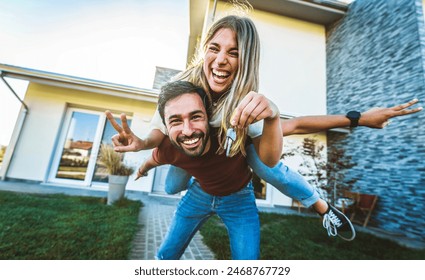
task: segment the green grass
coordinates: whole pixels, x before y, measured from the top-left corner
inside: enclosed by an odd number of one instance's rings
[[[131,248],[131,242],[138,228],[137,221],[141,202],[124,199],[111,206],[107,206],[104,198],[82,197],[59,195],[43,195],[21,194],[9,192],[0,192],[0,259],[14,260],[19,259],[40,259],[44,260],[53,259],[59,260],[70,259],[81,260],[96,259],[100,260],[113,259],[127,259]]]
[[[261,259],[266,260],[334,260],[338,259],[349,260],[387,260],[391,259],[400,260],[414,259],[421,260],[425,260],[425,250],[417,250],[405,248],[391,241],[379,238],[369,234],[358,232],[356,239],[350,242],[344,241],[339,238],[329,238],[322,226],[319,218],[302,217],[293,215],[284,215],[265,213],[260,213],[261,229]],[[217,259],[231,259],[230,254],[229,241],[226,229],[222,223],[217,217],[213,217],[200,229],[205,243],[211,248]]]

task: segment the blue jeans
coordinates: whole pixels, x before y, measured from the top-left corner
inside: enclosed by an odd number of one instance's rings
[[[315,203],[320,199],[320,196],[316,189],[309,184],[300,174],[292,170],[287,166],[280,162],[275,166],[271,168],[264,164],[259,158],[253,144],[252,144],[247,147],[247,161],[249,165],[258,176],[268,182],[285,195],[301,202],[304,206],[309,207]],[[187,189],[188,181],[191,176],[184,170],[174,166],[171,166],[168,172],[165,184],[166,193],[173,194]]]
[[[256,206],[252,183],[250,183],[240,191],[226,196],[212,196],[203,191],[196,180],[191,180],[191,184],[187,193],[183,196],[178,205],[166,236],[157,253],[157,259],[175,260],[180,258],[196,232],[208,218],[215,214],[217,214],[223,222],[228,232],[232,258],[241,260],[254,259],[259,259],[260,237],[260,225],[259,221],[258,210]]]
[[[172,165],[171,164],[167,174],[165,184],[165,192],[168,194],[175,194],[182,191],[186,190],[191,183],[190,181],[189,181],[192,176],[183,169],[180,168]]]

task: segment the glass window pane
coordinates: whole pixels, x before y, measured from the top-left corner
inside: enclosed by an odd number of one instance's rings
[[[109,121],[106,121],[101,141],[102,146],[103,145],[111,145],[112,147],[112,139],[111,141],[112,136],[116,134],[117,133]],[[107,173],[104,170],[100,164],[96,163],[94,174],[92,180],[92,182],[102,182],[107,183],[108,181]],[[119,118],[115,118],[116,123],[120,123],[120,119]],[[129,126],[131,126],[131,120],[127,120]]]

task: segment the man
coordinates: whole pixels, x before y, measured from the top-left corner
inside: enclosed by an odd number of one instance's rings
[[[232,255],[232,259],[259,259],[259,251],[260,230],[258,212],[251,182],[252,174],[244,156],[240,153],[228,158],[224,153],[218,154],[219,145],[217,130],[209,127],[208,120],[210,112],[209,100],[204,90],[188,82],[178,81],[165,85],[162,89],[158,104],[158,111],[168,131],[168,137],[163,140],[160,146],[153,151],[152,156],[145,161],[139,169],[137,178],[143,175],[152,168],[162,164],[172,164],[188,171],[197,180],[193,180],[185,196],[181,199],[168,232],[157,254],[157,259],[179,259],[193,236],[199,228],[210,216],[217,214],[222,220],[228,230]],[[271,108],[265,113],[264,124],[264,132],[272,137],[263,137],[263,149],[259,159],[275,163],[279,162],[279,153],[274,152],[276,147],[282,147],[282,141],[279,114],[275,113],[275,108]],[[264,149],[268,145],[270,149]]]

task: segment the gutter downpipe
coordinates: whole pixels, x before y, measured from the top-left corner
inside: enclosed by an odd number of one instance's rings
[[[19,101],[22,105],[10,140],[3,159],[2,165],[0,169],[0,181],[5,181],[7,173],[13,154],[25,121],[27,115],[29,110],[28,106],[24,102],[16,93],[6,80],[4,78],[4,72],[0,70],[0,78],[6,85]]]
[[[217,0],[214,0],[213,6],[213,10],[211,23],[213,23],[215,19],[216,12],[217,6]]]

